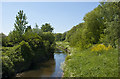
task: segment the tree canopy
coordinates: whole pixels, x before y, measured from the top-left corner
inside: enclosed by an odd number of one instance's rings
[[[18,31],[20,35],[24,34],[25,33],[26,25],[29,23],[25,20],[27,20],[26,14],[23,13],[23,10],[20,10],[18,13],[18,15],[16,15],[16,19],[14,24],[15,30],[16,31]]]
[[[41,30],[44,32],[52,32],[54,29],[50,24],[46,23],[42,25]]]

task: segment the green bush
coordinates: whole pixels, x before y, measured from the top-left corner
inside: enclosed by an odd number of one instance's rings
[[[53,33],[49,32],[43,32],[43,37],[42,35],[43,40],[48,40],[50,43],[51,44],[55,43],[55,38]]]
[[[20,50],[20,52],[22,55],[24,59],[24,60],[29,61],[31,60],[34,54],[29,44],[27,43],[29,42],[22,41],[19,45],[20,47],[21,52]]]
[[[7,56],[2,56],[2,75],[6,77],[13,77],[11,76],[15,75],[15,71],[14,67],[15,67],[13,63],[9,57]]]
[[[24,61],[24,59],[22,57],[21,53],[15,50],[19,48],[19,46],[15,46],[13,47],[3,47],[2,50],[2,76],[5,77],[10,77],[14,76],[17,71],[16,68],[19,66],[16,66],[16,63],[19,62],[20,63]],[[19,70],[20,70],[20,69],[19,68]]]
[[[3,76],[8,76],[9,77],[13,76],[14,73],[14,76],[16,72],[20,72],[29,68],[31,64],[31,60],[33,56],[33,52],[28,43],[24,41],[22,41],[19,45],[12,47],[3,47],[2,50],[2,62],[3,72]]]

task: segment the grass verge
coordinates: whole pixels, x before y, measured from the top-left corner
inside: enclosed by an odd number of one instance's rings
[[[118,50],[113,48],[114,49],[107,50],[107,51],[105,50],[97,52],[92,52],[91,49],[87,49],[82,51],[76,48],[72,48],[71,50],[69,46],[70,51],[70,54],[68,54],[65,60],[65,63],[63,69],[64,73],[63,77],[118,77]],[[63,45],[64,47],[64,42]]]

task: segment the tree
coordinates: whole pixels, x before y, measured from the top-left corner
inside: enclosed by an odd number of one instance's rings
[[[39,28],[39,27],[36,22],[35,27],[35,28]]]
[[[0,44],[2,44],[2,46],[6,46],[7,42],[6,37],[7,37],[4,33],[0,33]]]
[[[55,42],[55,38],[53,34],[54,33],[48,32],[43,32],[43,37],[42,35],[43,40],[46,40],[50,42],[50,44],[53,44]]]
[[[26,25],[27,24],[29,23],[25,20],[27,19],[25,13],[24,15],[23,10],[20,10],[18,13],[18,15],[16,15],[16,19],[14,24],[15,30],[16,31],[18,31],[20,35],[24,34],[25,33]]]
[[[75,26],[70,30],[66,32],[66,39],[65,40],[69,42],[70,42],[71,38],[78,29],[82,28],[84,23],[81,23]]]
[[[50,25],[51,24],[45,23],[45,25],[42,25],[41,30],[44,32],[51,32],[55,29]]]
[[[38,28],[40,27],[36,24],[35,23],[35,28],[32,29],[32,32],[36,33],[40,35],[42,34],[42,30]]]
[[[98,43],[100,38],[100,34],[103,33],[104,25],[103,21],[104,23],[103,15],[99,12],[101,12],[101,7],[99,6],[92,11],[86,14],[84,18],[85,23],[85,27],[86,31],[84,31],[84,33],[86,37],[86,40],[87,38],[90,43],[94,43],[94,44]]]
[[[62,35],[61,40],[62,41],[64,41],[66,38],[66,33],[65,31]]]
[[[116,43],[120,37],[120,1],[118,2],[111,2],[101,3],[102,11],[102,12],[104,15],[105,20],[104,25],[105,23],[106,27],[104,30],[104,34],[105,32],[103,39],[103,40],[109,44],[110,44],[115,47],[117,47],[115,46],[119,43]]]
[[[14,31],[11,31],[8,35],[9,42],[12,42],[14,44],[20,43],[21,42],[23,38],[22,37],[19,33],[19,31],[12,30]]]
[[[61,41],[62,35],[61,33],[56,33],[55,36],[55,41]]]
[[[32,29],[31,26],[27,26],[26,30],[24,31],[27,32]]]

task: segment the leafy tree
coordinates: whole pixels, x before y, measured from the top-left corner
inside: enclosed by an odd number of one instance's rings
[[[43,37],[42,35],[43,40],[46,40],[50,42],[50,44],[53,44],[55,42],[55,38],[53,34],[54,33],[48,32],[43,32]]]
[[[39,28],[39,27],[36,22],[35,28]]]
[[[12,44],[17,44],[21,42],[23,38],[19,33],[19,31],[16,31],[14,30],[10,32],[8,36],[9,43],[10,42],[14,43]]]
[[[66,36],[66,40],[69,41],[71,46],[75,46],[74,45],[81,48],[87,48],[91,46],[92,44],[103,43],[106,45],[109,45],[110,44],[115,47],[117,46],[119,38],[120,38],[120,30],[119,32],[120,28],[119,26],[120,24],[120,2],[108,2],[104,3],[104,2],[102,3],[97,7],[93,10],[85,15],[84,20],[85,21],[82,26],[84,27],[82,28],[76,26],[74,27],[69,31],[68,31]]]
[[[68,32],[65,32],[62,34],[61,41],[64,41],[66,38],[66,33]]]
[[[67,31],[66,36],[66,41],[70,42],[71,38],[74,34],[79,28],[82,28],[84,23],[81,23],[77,25],[72,28],[71,30]]]
[[[8,38],[10,42],[13,42],[13,44],[20,43],[21,42],[23,38],[22,35],[29,29],[31,29],[31,26],[28,26],[26,30],[26,25],[29,23],[25,20],[27,19],[25,13],[24,15],[23,10],[20,10],[18,13],[18,15],[16,15],[16,19],[14,25],[15,29],[9,33]]]
[[[101,7],[99,6],[92,11],[86,14],[84,18],[85,23],[85,27],[86,31],[85,29],[84,33],[86,37],[86,40],[87,38],[90,43],[94,43],[94,44],[98,43],[100,38],[100,34],[103,33],[104,25],[103,21],[104,23],[103,15],[99,12],[101,12]]]
[[[24,15],[23,10],[20,10],[18,13],[18,15],[16,15],[16,19],[14,24],[15,30],[16,31],[18,31],[20,35],[24,34],[25,33],[26,25],[27,24],[29,23],[25,20],[27,19],[25,13]]]
[[[55,41],[61,41],[62,35],[61,33],[56,33],[55,36]]]
[[[44,32],[51,32],[55,29],[50,25],[51,24],[45,23],[45,25],[42,25],[41,30]]]
[[[8,36],[4,35],[6,34],[0,33],[0,44],[1,42],[2,46],[6,46],[7,45],[7,41],[6,37]]]
[[[31,26],[27,26],[26,30],[24,31],[27,32],[32,29]]]
[[[42,31],[43,30],[39,29],[39,27],[36,23],[35,28],[32,29],[32,32],[39,34],[41,36],[42,35]]]
[[[116,45],[116,40],[117,42],[120,37],[120,30],[119,32],[120,28],[120,1],[118,2],[111,2],[101,3],[102,11],[102,12],[104,15],[105,22],[103,23],[107,26],[106,27],[104,30],[104,36],[102,36],[103,43],[104,42],[108,44],[110,44],[115,47],[116,47],[117,43]]]

